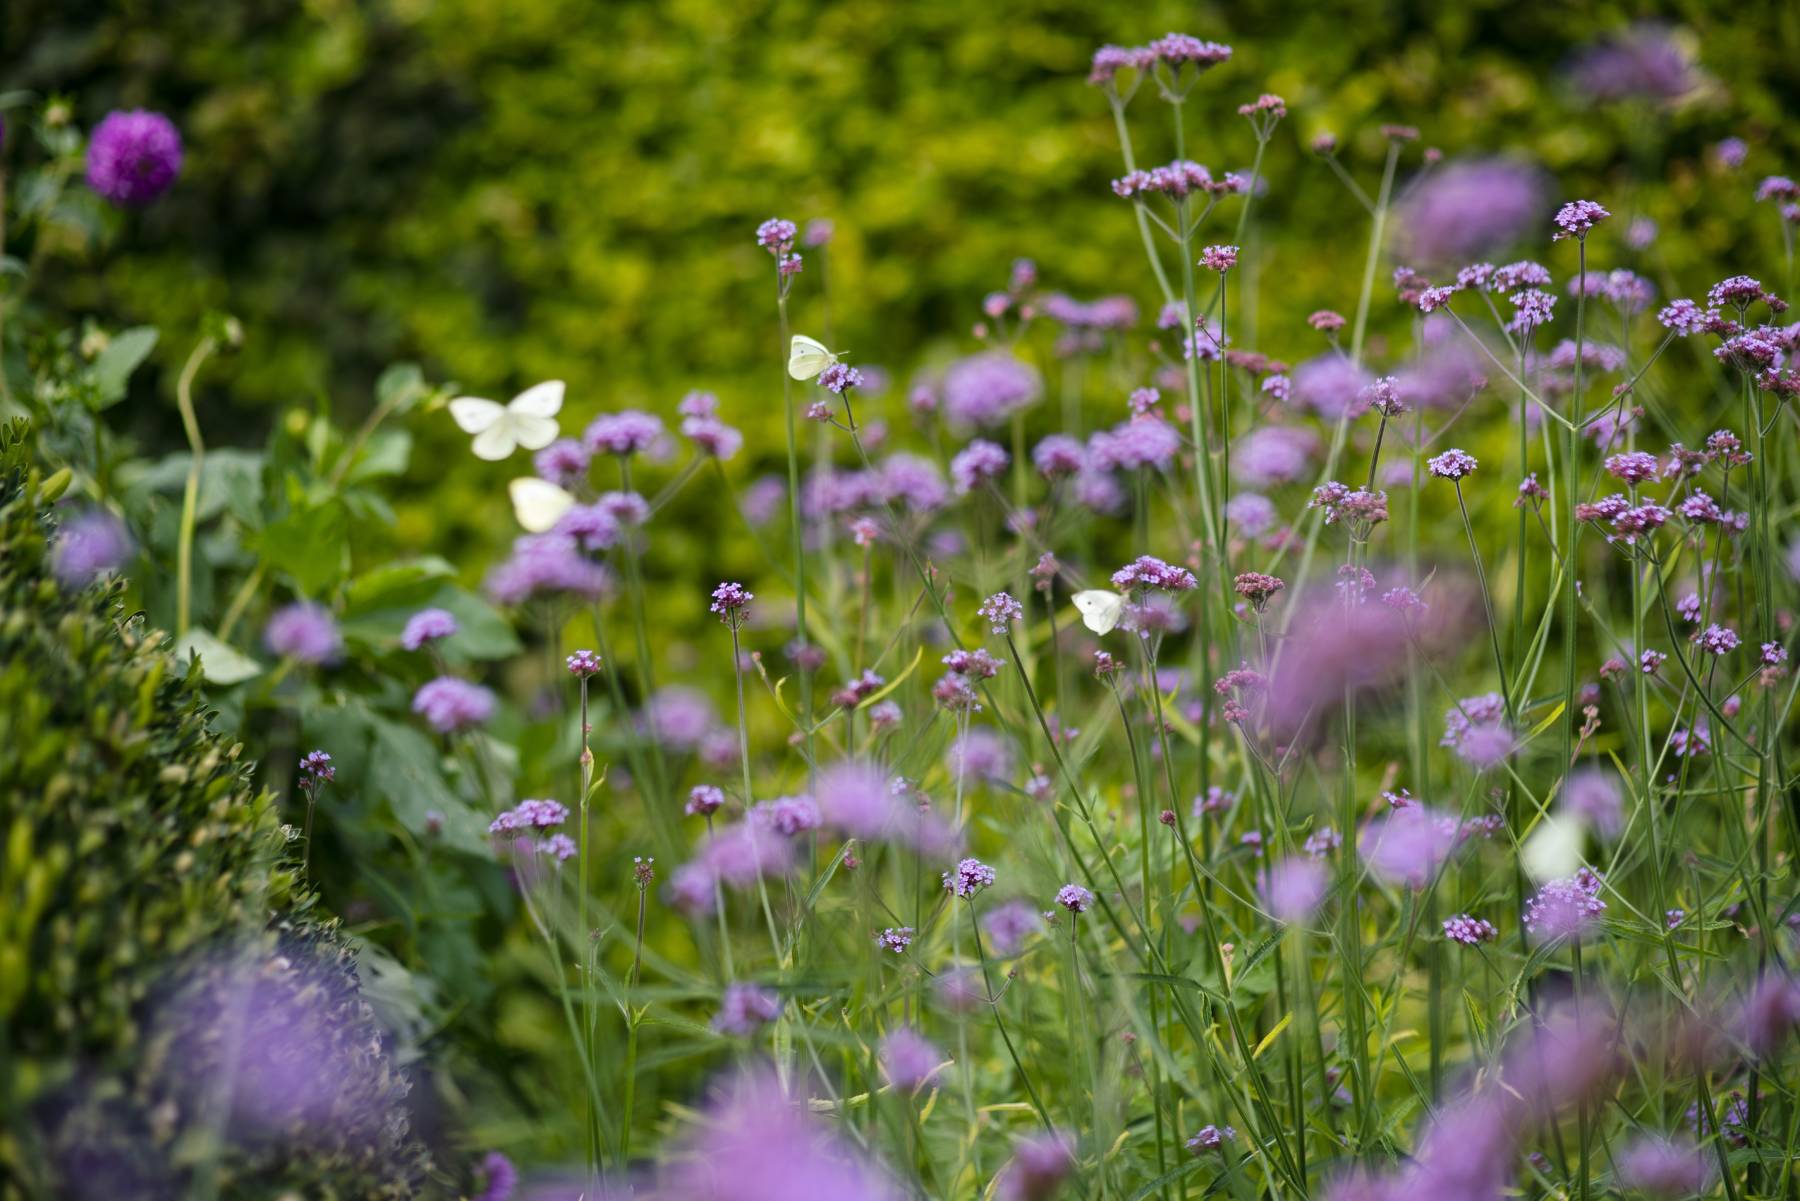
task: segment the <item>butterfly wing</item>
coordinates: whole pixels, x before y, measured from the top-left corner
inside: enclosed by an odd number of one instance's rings
[[[1088,590],[1074,594],[1072,600],[1082,617],[1083,624],[1092,632],[1102,635],[1110,632],[1117,626],[1123,611],[1124,597],[1117,593],[1104,590]]]
[[[793,379],[802,381],[812,379],[837,360],[837,355],[816,340],[804,335],[792,336],[788,372]]]
[[[529,450],[538,450],[547,446],[558,437],[559,429],[555,418],[509,412],[506,422],[511,428],[518,444]]]
[[[489,461],[498,461],[509,457],[518,445],[517,431],[513,420],[503,415],[501,419],[497,420],[476,435],[472,443],[472,451],[479,458]]]
[[[461,397],[450,401],[448,407],[451,415],[460,429],[471,435],[478,435],[494,426],[506,413],[506,408],[495,401],[472,397]]]
[[[534,477],[520,477],[511,481],[508,488],[516,517],[521,527],[531,533],[542,533],[551,529],[576,502],[574,497],[556,484]]]
[[[541,418],[554,418],[564,403],[565,383],[559,380],[551,380],[537,384],[516,396],[507,406],[509,412],[516,416],[527,416]]]

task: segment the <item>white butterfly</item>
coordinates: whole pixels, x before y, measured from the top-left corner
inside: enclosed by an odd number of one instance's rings
[[[536,477],[521,477],[510,481],[508,489],[516,517],[521,527],[531,533],[543,533],[552,528],[577,502],[571,494],[556,484]]]
[[[1072,601],[1082,616],[1083,624],[1092,632],[1103,635],[1113,630],[1120,620],[1125,602],[1125,597],[1117,593],[1104,590],[1087,590],[1073,594]]]
[[[840,353],[831,351],[818,341],[805,335],[796,334],[792,338],[788,372],[793,379],[802,381],[814,378],[829,366],[839,362]]]
[[[509,457],[518,446],[533,450],[543,449],[558,436],[559,430],[555,417],[563,404],[565,385],[559,379],[532,386],[504,406],[495,401],[472,397],[463,397],[451,400],[448,407],[453,418],[462,430],[474,436],[472,451],[480,459],[496,461]]]
[[[1557,813],[1544,818],[1526,840],[1521,850],[1521,861],[1528,875],[1540,882],[1567,877],[1582,866],[1586,827],[1580,818],[1564,813]]]

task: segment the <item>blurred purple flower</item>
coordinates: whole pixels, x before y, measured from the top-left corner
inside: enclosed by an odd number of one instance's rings
[[[182,138],[173,123],[162,114],[141,109],[110,112],[92,131],[87,152],[86,182],[94,191],[118,208],[142,208],[164,195],[177,179],[183,163]]]

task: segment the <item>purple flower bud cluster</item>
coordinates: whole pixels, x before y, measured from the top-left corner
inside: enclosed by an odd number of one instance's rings
[[[954,896],[966,899],[993,885],[997,876],[994,869],[977,859],[971,857],[961,859],[954,869],[942,873],[943,887]]]

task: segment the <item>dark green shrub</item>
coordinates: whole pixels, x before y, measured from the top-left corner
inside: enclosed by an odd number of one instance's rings
[[[68,480],[34,467],[25,422],[0,427],[0,1196],[183,1196],[210,1180],[220,1196],[272,1196],[298,1188],[307,1196],[396,1197],[421,1195],[430,1157],[411,1129],[406,1083],[388,1057],[384,1036],[359,988],[353,952],[328,924],[312,918],[269,796],[255,789],[243,746],[212,728],[197,668],[183,668],[165,650],[166,636],[124,612],[118,581],[66,589],[49,570],[56,500]],[[328,1106],[305,1109],[305,1130],[286,1120],[240,1122],[243,1057],[218,1044],[220,1007],[247,973],[259,983],[243,1006],[240,1046],[303,1031],[287,1055],[330,1073]]]

